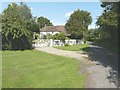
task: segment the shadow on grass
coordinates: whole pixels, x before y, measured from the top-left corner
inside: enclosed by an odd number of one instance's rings
[[[110,42],[106,41],[102,41],[98,40],[98,41],[93,42],[95,43],[91,43],[98,46],[101,46],[107,49],[116,54],[118,54],[118,44],[113,44]]]
[[[90,50],[90,47],[84,47],[86,48],[82,48],[81,47],[80,52],[81,50],[87,52]]]
[[[29,49],[3,49],[0,51],[22,51],[31,50],[31,51],[35,49],[35,47],[33,47]]]
[[[116,86],[120,85],[118,83],[118,55],[115,54],[110,52],[110,51],[104,48],[97,46],[93,43],[91,43],[91,46],[86,48],[81,49],[86,52],[88,55],[89,60],[98,62],[99,63],[98,66],[100,64],[106,68],[107,68],[111,69],[109,71],[110,75],[107,76],[109,77],[107,77],[111,83],[112,81]]]

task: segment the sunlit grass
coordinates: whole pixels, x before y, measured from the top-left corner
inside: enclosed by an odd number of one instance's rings
[[[86,43],[87,44],[80,44],[67,46],[60,46],[54,48],[65,50],[74,51],[83,51],[88,49],[89,47],[90,46]]]
[[[2,59],[3,73],[2,80],[3,78],[2,83],[3,88],[82,88],[84,87],[86,75],[83,75],[79,73],[79,68],[80,62],[74,59],[69,58],[55,55],[42,52],[33,50],[31,51],[27,50],[29,51],[5,51],[1,53],[3,54]]]

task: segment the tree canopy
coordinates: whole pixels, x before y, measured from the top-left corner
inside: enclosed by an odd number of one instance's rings
[[[103,2],[101,5],[101,6],[103,9],[104,10],[101,16],[100,15],[96,23],[99,27],[100,25],[100,30],[104,32],[105,33],[107,33],[103,35],[105,35],[105,38],[101,38],[112,44],[117,45],[118,35],[118,14],[119,16],[118,11],[118,7],[119,3],[115,2]]]
[[[62,32],[58,33],[57,33],[53,35],[52,39],[56,40],[60,40],[64,43],[65,43],[65,39],[66,37],[64,33]]]
[[[69,34],[71,34],[71,37],[74,38],[81,38],[86,30],[88,29],[88,25],[90,25],[92,21],[92,19],[89,12],[81,10],[77,9],[79,10],[74,11],[73,15],[72,13],[71,15],[65,26],[66,29]]]
[[[29,7],[27,7],[27,5],[23,3],[19,3],[21,4],[19,5],[15,3],[12,3],[8,5],[7,9],[5,9],[2,13],[1,24],[2,22],[2,42],[3,40],[2,45],[3,47],[1,48],[6,49],[15,49],[13,50],[20,49],[30,49],[32,46],[32,39],[31,24],[32,15]]]
[[[38,17],[37,21],[39,25],[39,27],[40,29],[46,26],[53,26],[53,25],[50,21],[50,20],[45,17]]]
[[[33,17],[31,20],[31,28],[30,28],[32,32],[34,32],[38,34],[40,32],[39,28],[39,24],[37,22],[37,17]]]

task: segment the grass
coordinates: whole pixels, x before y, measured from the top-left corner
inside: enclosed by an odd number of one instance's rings
[[[89,48],[89,46],[86,42],[86,44],[80,44],[67,46],[60,46],[54,48],[65,50],[74,51],[80,51],[80,50],[84,51]]]
[[[60,56],[55,55],[42,52],[34,50],[31,51],[29,50],[25,51],[3,51],[2,54],[2,64],[3,68],[2,69],[3,71],[2,76],[3,74],[2,81],[2,87],[5,88],[82,88],[84,87],[86,75],[84,75],[79,73],[79,68],[80,62],[74,59]]]
[[[112,52],[117,54],[118,52],[118,47],[116,46],[111,45],[111,43],[103,41],[99,41],[94,43],[97,44],[95,45],[101,46],[111,51]]]

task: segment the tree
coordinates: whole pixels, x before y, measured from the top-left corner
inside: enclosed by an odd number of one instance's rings
[[[18,13],[22,13],[20,14],[24,16],[21,17],[23,17],[27,20],[30,21],[28,20],[32,19],[32,16],[30,8],[25,4],[25,3],[21,2],[20,3],[19,9],[22,11]]]
[[[52,39],[57,40],[59,40],[59,34],[57,33],[53,35],[52,38]]]
[[[39,27],[39,26],[36,20],[38,19],[35,17],[33,17],[31,21],[31,26],[30,30],[35,33],[39,33],[40,32]]]
[[[62,32],[60,33],[59,34],[59,38],[58,39],[62,41],[64,44],[65,42],[65,38],[66,38],[64,33]]]
[[[65,38],[66,38],[64,33],[62,32],[60,33],[58,33],[54,34],[52,38],[56,40],[61,40],[64,44],[65,42]]]
[[[119,3],[115,2],[103,2],[101,5],[101,6],[103,9],[104,10],[101,16],[100,15],[96,23],[96,24],[100,26],[100,30],[105,34],[103,34],[105,37],[101,39],[104,39],[105,43],[106,41],[112,44],[113,46],[113,43],[116,47],[118,40],[118,9]]]
[[[21,14],[23,18],[24,16],[29,25],[28,24],[28,28],[30,31],[39,33],[39,26],[37,22],[37,17],[32,17],[31,11],[29,7],[27,5],[22,2],[20,4],[21,11],[22,9]]]
[[[30,29],[31,25],[32,14],[31,14],[30,10],[26,5],[26,4],[21,3],[20,6],[15,3],[12,3],[8,5],[7,9],[5,9],[2,13],[2,19],[1,17],[2,21],[1,19],[2,23],[1,21],[2,25],[2,42],[3,40],[2,45],[3,49],[12,49],[17,50],[17,49],[21,50],[26,49],[31,49],[32,47],[32,33]]]
[[[84,32],[88,29],[88,25],[90,25],[92,21],[92,19],[89,12],[81,10],[77,9],[79,10],[74,11],[74,12],[70,17],[65,26],[66,29],[69,35],[70,33],[72,38],[76,38],[76,39],[80,38],[84,36]]]
[[[45,17],[38,17],[37,21],[39,25],[40,29],[46,26],[53,26],[53,25],[50,21],[50,20]]]
[[[85,39],[88,41],[95,41],[101,38],[103,38],[104,35],[101,35],[105,33],[101,32],[102,31],[98,28],[93,28],[95,29],[89,29],[89,30],[85,32]]]

